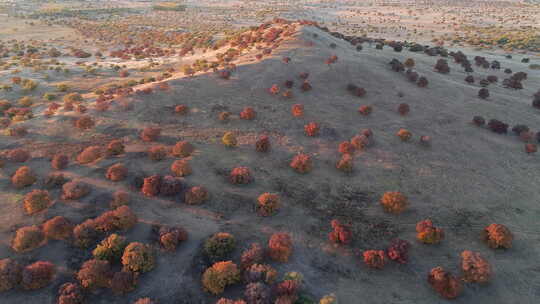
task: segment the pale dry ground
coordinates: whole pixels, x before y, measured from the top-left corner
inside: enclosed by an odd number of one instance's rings
[[[90,113],[99,117],[95,131],[80,132],[72,128],[68,112],[46,120],[41,116],[29,121],[30,136],[17,140],[3,136],[0,148],[35,147],[30,165],[42,177],[51,170],[48,161],[53,151],[62,150],[73,156],[81,147],[123,137],[127,144],[127,154],[119,159],[107,159],[90,166],[71,165],[66,171],[69,176],[81,176],[94,187],[92,194],[80,202],[58,201],[47,213],[32,217],[22,214],[21,196],[30,190],[14,191],[8,179],[18,166],[10,162],[1,172],[0,257],[21,257],[10,250],[9,243],[15,228],[61,214],[76,222],[104,212],[112,189],[131,189],[129,181],[112,184],[103,179],[106,168],[115,162],[124,162],[130,169],[130,175],[166,174],[173,158],[155,164],[144,153],[150,145],[139,142],[138,131],[150,125],[163,127],[162,144],[172,145],[179,139],[189,140],[198,148],[191,161],[195,173],[186,179],[188,185],[203,185],[211,191],[211,201],[199,207],[187,207],[177,196],[173,200],[146,198],[133,191],[131,206],[142,221],[127,236],[133,241],[152,242],[149,231],[151,222],[182,225],[190,232],[190,240],[172,254],[158,253],[158,267],[142,277],[138,289],[124,297],[115,297],[104,290],[90,296],[90,303],[128,303],[139,296],[153,296],[163,303],[214,303],[217,299],[203,294],[199,283],[201,268],[198,247],[204,238],[219,230],[234,232],[242,249],[252,241],[266,242],[272,231],[290,231],[293,236],[296,249],[289,264],[272,264],[281,271],[300,271],[305,277],[307,291],[317,297],[336,291],[341,303],[444,303],[426,284],[427,271],[439,264],[458,274],[460,251],[467,249],[481,252],[493,266],[495,275],[492,283],[481,287],[470,285],[455,303],[534,303],[540,295],[539,256],[539,156],[524,153],[522,143],[513,135],[501,136],[469,124],[473,115],[500,119],[512,125],[524,122],[535,131],[540,130],[537,111],[530,106],[532,94],[539,89],[540,73],[526,69],[517,56],[510,61],[499,55],[487,56],[516,71],[525,71],[530,75],[521,91],[503,89],[500,83],[505,76],[501,71],[476,69],[475,77],[497,74],[500,84],[489,85],[491,96],[487,101],[476,98],[478,86],[465,84],[462,68],[452,63],[449,76],[432,72],[437,58],[409,52],[396,53],[389,48],[379,51],[365,44],[362,52],[356,52],[353,47],[314,28],[302,28],[301,33],[278,49],[273,57],[256,63],[252,54],[243,55],[231,80],[223,80],[210,73],[170,80],[171,90],[133,98],[133,110],[125,112],[115,108],[103,114]],[[51,243],[22,257],[27,260],[48,259],[61,266],[60,276],[53,285],[35,292],[10,292],[2,295],[4,303],[51,303],[58,288],[89,255],[60,242]],[[395,236],[411,241],[410,263],[405,265],[390,264],[381,271],[366,269],[357,253],[367,249],[384,249]],[[375,139],[374,146],[356,156],[356,171],[346,176],[333,167],[338,158],[337,145],[365,128],[372,128]],[[330,221],[334,216],[353,223],[356,235],[350,251],[329,249],[326,240]],[[480,241],[480,230],[494,222],[507,225],[515,234],[514,248],[506,251],[494,251]],[[445,230],[447,237],[439,246],[424,246],[414,240],[414,223],[429,217]],[[388,63],[393,57],[402,60],[414,57],[419,73],[428,77],[430,84],[425,90],[408,82],[404,75],[391,72]],[[252,210],[256,197],[263,192],[279,193],[283,201],[283,209],[273,218],[258,218]],[[377,201],[384,191],[404,192],[411,201],[410,209],[399,216],[384,214]],[[289,161],[298,150],[314,155],[314,170],[306,175],[298,175],[288,168]],[[226,181],[229,170],[237,166],[250,166],[256,183],[245,187],[232,186]],[[246,106],[253,106],[259,115],[253,122],[240,120],[236,115],[227,124],[217,121],[218,112],[226,110],[237,114]],[[274,83],[281,84],[288,79],[295,79],[294,99],[288,100],[268,94],[267,89]],[[255,137],[261,134],[270,134],[273,150],[267,155],[259,155],[253,148]],[[239,137],[240,147],[228,150],[219,143],[224,131],[234,131]],[[310,120],[322,124],[321,136],[314,138],[304,136],[303,127]],[[298,74],[308,70],[313,90],[303,94],[298,88]],[[344,88],[351,81],[368,90],[364,98],[351,97]],[[402,143],[395,135],[399,128],[408,128],[415,136],[411,143]],[[306,118],[295,119],[289,114],[293,103],[305,104]],[[187,104],[191,110],[186,117],[174,116],[173,109],[176,104]],[[356,110],[361,104],[370,104],[375,109],[370,117],[359,116]],[[417,142],[420,135],[433,136],[432,148],[421,147]],[[410,115],[403,117],[396,112],[401,101],[411,105]],[[323,61],[335,53],[340,59],[329,68]],[[233,299],[244,291],[234,286],[225,295]],[[281,63],[281,56],[292,57],[291,64]],[[328,47],[332,41],[339,46],[334,50]],[[57,199],[61,194],[55,189],[52,194]],[[233,257],[238,258],[241,250],[237,249]],[[471,59],[476,53],[466,52]]]
[[[11,40],[9,39],[25,40],[38,39],[36,40],[59,39],[73,39],[78,36],[75,30],[66,27],[58,26],[51,26],[51,27],[43,25],[38,21],[32,20],[27,20],[10,17],[0,17],[0,40]],[[29,22],[33,21],[35,25],[25,24],[25,21]]]

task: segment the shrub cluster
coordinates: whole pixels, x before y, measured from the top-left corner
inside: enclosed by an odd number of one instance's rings
[[[232,184],[248,184],[252,182],[253,178],[248,167],[236,167],[231,171],[229,179]]]
[[[37,181],[37,178],[33,172],[30,168],[26,166],[21,166],[23,167],[18,168],[13,176],[12,175],[11,181],[14,187],[17,188],[23,188],[29,186],[33,184]]]
[[[86,164],[94,162],[101,158],[103,155],[102,148],[99,146],[92,146],[85,148],[77,157],[77,161],[81,164]]]
[[[394,239],[391,243],[386,252],[388,257],[392,260],[397,262],[401,264],[406,264],[408,261],[408,251],[410,247],[410,243],[407,241],[400,239]]]
[[[106,178],[114,182],[120,181],[125,179],[127,176],[128,172],[128,168],[122,164],[118,163],[113,165],[109,167],[106,173]]]
[[[209,268],[205,271],[202,277],[202,283],[205,290],[213,294],[217,295],[223,293],[225,288],[230,285],[237,283],[240,279],[240,273],[238,269],[236,264],[231,261],[222,261],[214,264]]]
[[[133,242],[128,245],[125,249],[121,259],[124,270],[144,273],[149,271],[153,269],[155,265],[155,259],[154,254],[150,246],[142,243],[137,242]]]
[[[52,282],[56,273],[56,269],[55,265],[50,262],[46,261],[38,261],[34,263],[27,266],[23,269],[22,275],[22,279],[21,284],[24,289],[28,290],[32,290],[44,288]]]
[[[178,141],[172,149],[172,155],[176,157],[187,157],[191,156],[194,151],[195,150],[193,145],[187,141]]]
[[[62,188],[63,190],[63,194],[62,198],[66,200],[76,200],[86,196],[90,191],[91,190],[89,185],[81,181],[76,180],[65,183]]]
[[[444,232],[441,228],[435,227],[430,219],[426,219],[417,223],[416,227],[417,235],[417,239],[421,242],[427,244],[436,244],[444,239]]]
[[[466,250],[461,253],[462,261],[461,266],[463,273],[463,279],[465,282],[484,283],[488,282],[490,280],[492,272],[490,264],[478,253]]]
[[[280,206],[280,200],[278,194],[264,193],[258,197],[257,204],[257,212],[259,215],[264,217],[273,215],[279,210]]]
[[[381,198],[380,202],[386,212],[398,214],[404,211],[408,205],[408,201],[407,197],[400,192],[385,192]]]
[[[386,262],[385,256],[385,252],[382,250],[367,250],[363,252],[363,258],[364,262],[367,266],[371,268],[382,269],[384,266]]]
[[[72,237],[73,224],[69,220],[64,217],[60,216],[56,216],[43,223],[43,231],[47,239],[60,240],[67,240]]]
[[[209,194],[207,190],[204,187],[200,186],[194,186],[187,190],[185,194],[185,202],[188,204],[192,205],[196,205],[200,204],[204,202],[209,199]]]
[[[46,241],[45,235],[40,227],[35,225],[33,226],[28,226],[19,228],[16,232],[11,244],[12,249],[17,252],[20,253],[31,251],[44,245]]]
[[[22,279],[22,266],[14,260],[9,258],[5,258],[0,260],[0,293],[10,290],[18,286]]]
[[[292,244],[292,240],[289,234],[285,233],[275,233],[270,237],[268,244],[268,254],[270,258],[276,261],[281,262],[286,262],[288,261],[293,249]]]
[[[93,290],[99,288],[106,288],[110,287],[110,283],[113,273],[109,261],[105,260],[92,259],[83,263],[80,270],[77,273],[76,277],[82,287],[86,289]]]
[[[186,241],[188,238],[188,233],[184,228],[180,227],[174,227],[162,226],[159,230],[159,242],[162,247],[163,248],[168,251],[175,251],[178,245],[182,242]]]
[[[295,156],[291,162],[290,165],[291,169],[292,168],[297,172],[303,174],[310,172],[312,169],[312,160],[310,156],[309,155],[300,153]]]
[[[178,177],[184,177],[192,174],[192,169],[190,165],[188,160],[184,159],[180,159],[182,160],[175,160],[172,164],[170,169],[173,174]]]
[[[486,227],[483,232],[483,238],[487,243],[490,248],[501,248],[508,249],[512,247],[513,236],[510,230],[505,226],[501,224],[497,224],[493,223]]]
[[[337,244],[342,245],[346,245],[350,243],[352,238],[352,232],[350,228],[350,225],[343,224],[337,220],[335,219],[331,221],[331,226],[333,230],[329,233],[328,237],[331,242]]]
[[[24,208],[27,214],[31,215],[32,214],[37,213],[46,209],[50,206],[52,202],[48,191],[36,189],[26,194],[23,203]]]
[[[437,293],[444,298],[449,299],[453,299],[457,297],[461,294],[462,290],[462,285],[459,279],[455,277],[450,273],[446,271],[441,267],[432,268],[428,276],[427,281]]]

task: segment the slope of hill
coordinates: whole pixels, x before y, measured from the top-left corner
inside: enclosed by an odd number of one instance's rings
[[[514,125],[525,124],[533,131],[540,130],[537,110],[531,107],[532,95],[539,89],[540,71],[529,71],[522,90],[503,88],[504,69],[525,70],[526,64],[497,55],[488,55],[486,59],[501,61],[502,70],[475,68],[476,82],[490,75],[498,76],[498,82],[489,85],[490,98],[478,98],[479,85],[466,83],[464,69],[449,58],[450,74],[440,74],[432,69],[439,58],[405,50],[398,52],[387,46],[381,50],[366,41],[362,50],[315,27],[295,24],[297,31],[260,60],[255,57],[261,50],[247,51],[238,56],[230,78],[226,79],[215,73],[199,73],[190,78],[179,72],[166,81],[167,85],[147,84],[134,87],[135,91],[153,88],[152,93],[118,97],[112,110],[105,112],[88,111],[97,122],[94,129],[82,133],[72,127],[71,112],[47,118],[42,115],[26,123],[30,134],[22,139],[2,138],[1,149],[21,147],[31,150],[33,158],[28,163],[41,178],[48,174],[50,157],[57,152],[67,153],[73,161],[82,148],[120,138],[126,144],[126,153],[120,157],[105,158],[87,165],[72,164],[63,172],[68,178],[82,180],[93,188],[89,196],[74,201],[58,200],[46,213],[28,217],[20,207],[21,196],[32,189],[14,190],[9,179],[20,164],[7,162],[1,174],[0,257],[16,257],[9,245],[15,229],[24,225],[39,224],[52,216],[63,215],[76,224],[106,211],[113,191],[124,190],[130,191],[130,207],[139,218],[139,223],[126,234],[129,240],[153,243],[156,225],[181,225],[189,232],[189,240],[173,253],[158,252],[156,269],[142,276],[136,290],[121,298],[105,290],[88,295],[89,303],[130,303],[139,297],[150,296],[162,303],[214,303],[218,299],[203,292],[200,283],[201,274],[209,265],[200,252],[202,242],[213,233],[223,231],[234,233],[238,246],[231,258],[238,262],[242,250],[252,242],[266,243],[272,232],[290,232],[295,249],[288,263],[271,263],[281,273],[298,270],[304,277],[303,293],[318,298],[333,291],[342,303],[434,303],[441,301],[426,282],[427,273],[434,267],[440,266],[460,275],[460,254],[464,249],[479,252],[491,263],[494,275],[491,284],[484,286],[469,284],[455,303],[533,303],[540,283],[535,267],[540,251],[537,245],[539,232],[540,163],[536,154],[526,154],[520,136],[495,134],[470,122],[477,115]],[[174,156],[158,162],[149,159],[146,152],[153,145],[173,146],[180,139],[194,144],[195,152],[188,158],[194,173],[182,179],[183,189],[202,184],[210,194],[210,199],[202,205],[186,205],[182,194],[170,197],[147,197],[139,192],[141,178],[153,175],[168,175]],[[13,291],[2,295],[7,302],[49,303],[60,284],[71,279],[83,261],[91,257],[89,251],[78,249],[64,242],[52,242],[23,256],[28,260],[48,259],[59,265],[59,277],[52,286],[32,293]],[[384,250],[395,237],[411,242],[409,262],[405,264],[390,263],[382,270],[372,270],[362,263],[362,251],[371,249]],[[365,128],[373,131],[372,145],[353,153],[354,169],[350,174],[336,170],[336,162],[340,159],[339,144],[359,134]],[[506,250],[491,250],[481,239],[482,229],[492,223],[505,224],[514,234],[513,248]],[[424,245],[415,240],[415,223],[429,218],[445,231],[445,238],[439,245]],[[351,225],[354,241],[343,248],[328,245],[327,236],[332,218]],[[408,197],[410,208],[398,215],[385,213],[378,200],[386,191],[400,191]],[[280,195],[282,207],[273,217],[259,217],[254,210],[257,197],[266,191]],[[393,72],[389,63],[393,58],[403,62],[408,58],[415,60],[414,70],[429,80],[428,87],[422,88],[407,80],[404,72]],[[298,152],[312,156],[313,170],[307,174],[298,174],[288,166]],[[127,181],[111,183],[104,178],[107,167],[122,162],[130,171]],[[235,167],[249,167],[254,181],[248,185],[232,185],[228,174]],[[161,127],[161,136],[156,143],[143,142],[138,136],[145,127]],[[255,152],[255,143],[261,135],[270,136],[270,153]],[[237,136],[238,147],[224,147],[220,140],[227,131]],[[306,136],[304,126],[314,121],[321,127],[318,136]],[[244,289],[238,285],[227,289],[224,297],[241,298]],[[255,120],[244,120],[238,115],[246,106],[256,110]],[[355,96],[346,89],[351,83],[366,90],[364,97]],[[402,142],[396,134],[402,127],[413,133],[410,141]],[[290,112],[294,104],[304,105],[304,116],[295,118]],[[300,73],[309,73],[310,90],[302,91]],[[282,97],[287,79],[294,81],[291,98]],[[180,104],[188,106],[188,114],[178,116],[173,109]],[[372,114],[361,116],[357,109],[363,105],[372,106]],[[411,106],[408,114],[400,115],[397,108],[402,102]],[[420,136],[431,136],[431,145],[419,143]],[[228,120],[217,119],[221,112],[231,112]],[[280,94],[270,94],[269,89],[276,84]],[[52,196],[61,197],[61,189],[52,189]],[[466,52],[470,59],[479,54]]]

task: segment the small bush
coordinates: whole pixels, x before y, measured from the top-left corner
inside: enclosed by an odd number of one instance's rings
[[[505,226],[500,224],[491,224],[484,229],[482,237],[487,243],[490,248],[501,248],[508,249],[512,247],[513,236],[509,229]]]
[[[381,250],[367,250],[363,252],[363,258],[364,262],[368,267],[372,268],[381,269],[384,267],[385,263],[385,252]]]
[[[136,215],[132,211],[129,207],[124,205],[119,207],[116,209],[102,213],[101,215],[94,220],[95,229],[100,232],[108,232],[122,230],[126,231],[132,228],[136,224],[138,220]]]
[[[268,136],[264,135],[258,138],[255,144],[255,150],[258,152],[263,152],[261,153],[268,152],[270,149],[270,145],[271,147],[270,141]]]
[[[245,304],[247,303],[243,300],[232,300],[224,298],[220,298],[216,303],[217,304]]]
[[[170,168],[172,173],[176,176],[180,177],[184,177],[192,174],[192,169],[190,165],[188,160],[184,159],[180,160],[177,160],[172,163],[171,168]]]
[[[191,156],[194,151],[194,148],[192,144],[186,141],[178,141],[172,149],[172,154],[176,157],[187,157]]]
[[[40,247],[45,244],[45,236],[43,232],[40,227],[33,225],[35,226],[28,226],[20,228],[16,231],[15,235],[11,243],[11,246],[13,250],[19,253],[28,252]]]
[[[0,292],[4,292],[12,289],[18,286],[22,279],[22,266],[14,260],[9,258],[0,259]]]
[[[82,290],[78,284],[68,282],[60,286],[58,293],[58,304],[84,304],[84,295]]]
[[[23,203],[24,208],[27,214],[31,215],[32,214],[37,213],[44,210],[50,206],[52,202],[49,195],[48,191],[36,189],[26,194]]]
[[[478,97],[482,99],[487,99],[490,95],[489,90],[486,88],[481,88],[478,93]]]
[[[484,118],[480,116],[474,116],[472,121],[475,125],[480,127],[485,125],[485,123],[486,123]]]
[[[258,243],[252,243],[249,248],[242,252],[241,257],[241,263],[240,265],[242,269],[246,269],[250,267],[250,266],[254,264],[258,264],[262,262],[264,257],[264,252],[260,244]]]
[[[387,254],[390,259],[397,262],[401,264],[406,264],[408,261],[408,251],[410,247],[410,243],[407,241],[399,239],[394,239],[391,243],[387,250]]]
[[[76,120],[75,123],[75,127],[82,130],[87,130],[93,128],[95,125],[95,123],[93,119],[89,116],[82,116]]]
[[[268,245],[269,252],[268,253],[271,258],[276,261],[282,262],[286,262],[288,261],[293,249],[292,246],[292,240],[288,233],[274,233],[269,240]]]
[[[25,267],[22,273],[22,279],[21,284],[24,289],[29,290],[34,290],[43,288],[50,284],[53,280],[56,273],[55,265],[47,261],[38,261]]]
[[[125,237],[117,234],[112,234],[106,238],[107,239],[102,240],[92,252],[95,259],[102,260],[106,260],[110,262],[116,261],[120,259],[126,246],[127,246],[127,241]]]
[[[225,111],[218,113],[218,119],[223,122],[226,122],[230,120],[231,113],[226,111]]]
[[[205,271],[202,277],[202,282],[203,286],[206,291],[216,295],[223,293],[225,288],[229,285],[237,283],[240,279],[240,273],[237,267],[237,265],[230,261],[224,261],[222,262],[218,262],[214,264],[209,268]]]
[[[306,154],[297,154],[293,159],[290,164],[291,169],[292,168],[297,172],[303,174],[310,172],[312,169],[312,161],[310,156]]]
[[[163,249],[171,252],[175,251],[179,243],[186,241],[188,238],[188,233],[184,228],[180,227],[173,227],[161,226],[159,232],[159,242]]]
[[[168,196],[172,196],[180,193],[182,189],[182,179],[168,175],[163,177],[160,184],[160,188],[159,192],[161,195]]]
[[[133,242],[128,245],[125,249],[121,260],[125,270],[144,273],[149,271],[153,269],[155,265],[155,259],[151,246],[137,242]]]
[[[144,181],[142,188],[142,193],[146,196],[157,196],[159,193],[161,186],[161,177],[158,175],[154,175],[143,179],[145,180]]]
[[[203,253],[212,261],[221,261],[226,259],[232,252],[236,246],[236,241],[233,235],[229,233],[222,232],[218,232],[206,240],[204,244]]]
[[[151,160],[156,161],[160,161],[166,158],[167,156],[167,152],[168,152],[166,147],[162,145],[155,145],[157,146],[152,146],[148,151],[148,156]]]
[[[408,141],[412,137],[412,133],[409,131],[405,129],[400,129],[397,133],[396,135],[403,141]]]
[[[386,212],[391,213],[398,214],[404,211],[408,204],[408,200],[406,196],[399,192],[385,192],[381,198],[380,202]]]
[[[27,161],[31,157],[29,152],[23,149],[20,148],[11,150],[7,153],[7,159],[12,162],[22,163]]]
[[[252,107],[245,107],[241,113],[240,114],[240,118],[246,120],[252,120],[256,117],[256,113]]]
[[[304,106],[301,104],[296,104],[292,106],[291,112],[294,117],[302,117],[304,114]]]
[[[159,138],[161,134],[161,128],[146,127],[141,133],[141,139],[146,142],[148,142],[157,141]]]
[[[353,158],[351,154],[344,154],[340,157],[342,158],[337,162],[336,167],[338,169],[341,171],[348,173],[352,172],[354,167],[354,162]]]
[[[88,164],[96,161],[102,157],[102,148],[99,146],[92,146],[85,148],[77,157],[77,161],[81,164]]]
[[[91,259],[83,263],[80,270],[76,274],[77,279],[82,287],[86,289],[93,290],[99,288],[106,288],[110,287],[111,280],[112,276],[112,272],[110,264],[108,261],[104,260]]]
[[[421,75],[418,79],[417,84],[417,86],[423,88],[427,87],[429,83],[426,77],[422,76]]]
[[[243,272],[245,282],[249,283],[258,282],[262,282],[268,284],[273,284],[276,279],[277,275],[277,271],[269,265],[257,264],[253,264]]]
[[[232,170],[230,174],[230,182],[233,184],[248,184],[252,182],[253,181],[253,177],[251,175],[249,168],[245,167],[237,167]]]
[[[126,178],[128,173],[128,169],[124,165],[119,163],[120,164],[115,164],[109,167],[106,173],[106,178],[114,182],[120,181],[125,179]]]
[[[507,134],[509,125],[504,123],[503,122],[496,119],[490,119],[490,120],[488,123],[488,128],[493,132],[500,134]]]
[[[44,234],[47,239],[60,240],[68,240],[72,235],[73,225],[69,220],[62,216],[57,216],[50,219],[43,224],[43,230]]]
[[[99,232],[96,229],[96,224],[94,220],[89,219],[74,227],[73,231],[74,243],[77,247],[86,248],[96,241],[99,236]]]
[[[403,116],[408,114],[410,110],[410,109],[409,105],[405,103],[401,103],[398,107],[398,113]]]
[[[368,105],[363,105],[359,107],[358,112],[362,115],[366,116],[370,115],[372,111],[372,107]]]
[[[461,294],[462,290],[462,285],[459,279],[455,278],[452,274],[446,271],[442,267],[438,266],[440,267],[433,268],[428,275],[427,281],[437,293],[444,298],[449,299],[453,299],[457,297]]]
[[[35,176],[33,172],[30,168],[26,166],[21,166],[23,167],[18,168],[14,175],[13,175],[11,179],[12,183],[15,188],[23,188],[29,186],[33,184],[37,181],[37,177]]]
[[[370,143],[370,138],[365,135],[361,134],[363,135],[357,135],[353,137],[350,141],[351,145],[357,150],[361,151],[368,147]]]
[[[536,144],[531,143],[527,143],[525,146],[525,152],[529,154],[534,153],[536,153],[537,152],[537,148]]]
[[[350,243],[352,238],[352,232],[349,225],[347,225],[340,223],[337,219],[336,221],[335,219],[331,221],[331,224],[333,231],[329,233],[328,237],[331,242],[335,244],[342,245],[346,245]]]
[[[209,199],[209,195],[207,190],[204,187],[200,186],[194,186],[187,190],[185,194],[185,202],[188,204],[192,205],[196,205],[201,204]]]
[[[180,115],[184,115],[188,113],[189,109],[186,105],[179,105],[175,107],[175,113],[179,114]]]
[[[417,223],[416,227],[417,235],[417,239],[421,242],[427,244],[436,244],[444,239],[444,231],[440,228],[435,227],[430,219],[427,219]]]
[[[75,180],[64,184],[62,188],[63,190],[63,194],[62,198],[66,200],[76,200],[84,197],[90,193],[90,188],[87,184],[77,180]]]
[[[248,303],[267,304],[271,303],[271,295],[272,297],[271,289],[266,285],[260,282],[250,283],[246,285],[246,289],[244,293],[244,296]]]
[[[237,145],[237,140],[235,135],[231,132],[226,132],[222,138],[222,142],[225,146],[230,147],[236,147]]]
[[[355,149],[354,145],[347,141],[346,141],[339,144],[338,151],[343,154],[350,154],[354,153]]]
[[[338,304],[338,301],[336,295],[332,293],[333,294],[326,295],[324,296],[320,299],[319,304]]]
[[[120,140],[112,140],[108,145],[106,151],[107,156],[115,156],[123,154],[125,149],[123,142]]]
[[[141,298],[139,299],[132,304],[157,304],[157,302],[153,301],[149,298]]]
[[[62,170],[66,168],[68,166],[69,160],[68,156],[67,156],[63,154],[57,154],[52,158],[51,163],[52,168],[58,170]]]
[[[466,250],[461,253],[462,261],[461,265],[463,273],[463,280],[466,282],[482,283],[486,283],[490,280],[492,272],[490,264],[478,253]]]
[[[278,194],[262,193],[258,198],[257,208],[257,212],[259,215],[264,217],[273,215],[274,214],[279,210],[280,204],[280,200]]]

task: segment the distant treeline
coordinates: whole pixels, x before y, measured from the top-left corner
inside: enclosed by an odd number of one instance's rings
[[[98,9],[100,8],[92,9],[74,9],[64,8],[57,10],[46,10],[33,13],[29,15],[30,18],[49,17],[82,17],[90,15],[108,14],[131,13],[138,11],[132,8],[106,8]]]
[[[166,3],[162,3],[154,5],[153,4],[153,8],[154,10],[169,11],[185,11],[186,9],[186,5],[179,4],[177,3],[172,3],[168,2]]]

